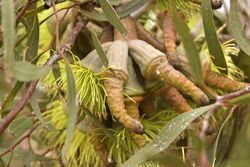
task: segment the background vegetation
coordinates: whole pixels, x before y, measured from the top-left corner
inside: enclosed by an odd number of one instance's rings
[[[250,97],[250,88],[248,84],[250,76],[250,23],[250,2],[246,0],[233,0],[223,2],[219,0],[71,0],[0,0],[1,11],[0,30],[0,166],[115,166],[127,167],[138,166],[158,167],[163,166],[198,167],[248,167],[250,160],[250,125],[249,103]]]

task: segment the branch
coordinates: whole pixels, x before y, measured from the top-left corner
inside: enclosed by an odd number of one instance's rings
[[[53,1],[53,5],[51,6],[53,6],[53,10],[55,15],[56,21],[56,29],[55,33],[56,43],[56,49],[58,50],[60,47],[59,30],[60,24],[60,19],[58,15],[57,10],[55,6],[55,1]]]
[[[19,13],[17,14],[16,19],[16,24],[18,24],[18,23],[22,17],[26,12],[31,5],[38,0],[27,0],[23,7],[21,9]]]
[[[18,102],[14,108],[0,121],[0,134],[2,134],[12,121],[17,115],[24,107],[27,102],[31,96],[37,85],[38,81],[32,81],[22,96],[22,97]],[[75,42],[78,35],[85,26],[85,24],[81,21],[79,21],[73,29],[69,35],[69,39],[68,39],[67,43],[62,46],[59,51],[55,52],[48,60],[45,64],[44,66],[50,66],[56,62],[61,58],[64,56],[66,50],[70,50],[71,48]]]
[[[1,154],[0,153],[0,158],[7,154],[7,153],[12,152],[13,152],[14,149],[24,140],[29,137],[30,137],[30,136],[34,130],[35,130],[37,126],[34,127],[25,132],[19,140],[15,142],[16,143],[4,152]]]
[[[200,138],[203,143],[205,143],[205,136],[207,129],[209,126],[209,120],[213,114],[214,113],[221,107],[226,105],[231,99],[250,93],[250,86],[247,86],[247,87],[243,89],[223,96],[217,96],[216,101],[216,106],[209,111],[207,113],[204,117],[204,119],[202,123],[202,128],[200,134]],[[211,166],[208,160],[206,151],[205,150],[204,145],[201,151],[200,158],[200,166],[203,167],[209,167]],[[237,105],[236,105],[232,107],[231,106],[230,113],[234,112],[237,107]]]

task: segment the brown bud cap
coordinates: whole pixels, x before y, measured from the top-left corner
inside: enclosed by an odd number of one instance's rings
[[[208,103],[210,101],[209,100],[205,93],[204,93],[193,83],[189,80],[181,73],[173,68],[168,62],[166,58],[167,57],[158,57],[152,61],[148,67],[146,75],[148,79],[156,79],[161,80],[170,85],[176,88],[181,91],[181,92],[190,96],[196,103],[201,104],[203,105]]]
[[[122,124],[133,132],[138,134],[142,134],[144,133],[144,129],[142,124],[138,121],[129,116],[125,108],[123,93],[123,89],[124,83],[127,79],[127,75],[122,71],[112,70],[114,71],[108,70],[104,72],[104,77],[109,78],[105,80],[104,81],[104,85],[107,95],[107,102],[111,111],[112,115]]]
[[[191,110],[192,110],[191,106],[188,104],[186,100],[178,90],[173,87],[169,86],[170,85],[165,85],[165,86],[156,92],[154,93],[164,99],[165,101],[169,103],[171,107],[173,107],[174,110],[180,113],[187,112]]]
[[[127,67],[128,63],[128,47],[127,42],[117,40],[112,43],[107,52],[108,64],[108,66],[114,70],[118,70],[122,71],[126,74],[128,75],[128,71]]]
[[[102,61],[101,60],[96,51],[97,50],[94,50],[90,52],[86,57],[81,60],[81,64],[85,67],[89,68],[95,72],[100,72],[101,68],[103,65]],[[102,49],[103,47],[104,52],[107,52],[112,43],[113,42],[109,42],[102,44]]]
[[[125,99],[125,103],[126,109],[128,113],[128,115],[132,117],[132,118],[138,120],[139,122],[140,118],[140,113],[138,107],[140,103],[143,99],[143,97],[141,96],[135,96],[137,97],[132,97],[132,100],[128,98]],[[146,144],[146,140],[144,136],[139,134],[132,133],[132,137],[135,142],[139,148],[141,148]]]
[[[244,88],[248,86],[249,84],[246,83],[233,80],[222,74],[219,74],[211,70],[211,68],[209,64],[205,64],[203,68],[204,74],[204,80],[207,85],[213,87],[213,88],[217,88],[224,91],[231,92],[237,91]]]
[[[128,69],[129,77],[127,82],[125,86],[124,92],[128,95],[130,96],[139,95],[144,93],[144,89],[143,88],[140,84],[137,78],[133,65],[132,59],[129,56],[128,59]]]
[[[156,49],[152,46],[145,42],[141,40],[129,40],[128,43],[129,48],[129,52],[131,56],[136,62],[139,66],[143,75],[145,76],[146,74],[147,69],[152,60],[158,57],[165,57],[165,54]]]

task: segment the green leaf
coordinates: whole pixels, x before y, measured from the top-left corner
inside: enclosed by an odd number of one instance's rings
[[[215,25],[213,17],[213,13],[210,0],[202,0],[201,10],[203,23],[204,30],[208,48],[210,55],[214,56],[213,57],[212,60],[215,65],[219,67],[220,67],[219,70],[224,73],[227,74],[227,66],[223,51],[222,50],[221,45],[217,36],[216,28]]]
[[[181,156],[177,154],[174,151],[170,152],[172,151],[167,152],[169,151],[162,153],[161,153],[157,155],[152,159],[150,160],[161,165],[158,166],[176,167],[190,167],[190,165],[187,165],[188,163],[183,162],[183,160]]]
[[[243,104],[241,105],[245,104],[249,104],[250,102],[250,93],[243,95],[232,99],[229,101],[231,105],[232,104]]]
[[[122,0],[108,0],[111,5],[116,6],[121,4],[122,2]]]
[[[228,166],[232,166],[232,167],[236,166],[243,167],[247,167],[249,166],[250,150],[250,142],[249,138],[250,124],[250,118],[249,107],[246,107],[241,111],[245,113],[243,117],[241,117],[241,127],[239,131],[239,133],[236,137],[236,139],[233,145],[231,145],[232,149],[229,156],[229,162]]]
[[[32,64],[25,62],[19,61],[14,64],[14,67],[12,67],[13,77],[20,81],[27,82],[35,80],[38,80],[43,77],[47,74],[50,68],[46,67],[42,67],[36,66]]]
[[[235,62],[235,63],[243,72],[245,76],[245,82],[248,82],[249,84],[250,80],[250,56],[248,56],[245,52],[241,50],[238,54],[237,59]]]
[[[184,48],[185,48],[188,60],[191,67],[191,74],[193,78],[200,86],[203,85],[204,85],[204,83],[202,79],[203,78],[202,75],[201,66],[200,62],[199,53],[194,42],[194,39],[192,35],[190,34],[189,29],[186,23],[177,16],[175,12],[174,14],[174,21],[176,29],[181,38]]]
[[[135,166],[151,158],[159,153],[163,151],[181,134],[192,121],[217,105],[213,104],[211,105],[195,109],[189,112],[184,113],[179,115],[166,124],[158,135],[153,141],[137,152],[124,163],[120,167]]]
[[[101,8],[102,8],[105,15],[109,21],[122,35],[126,35],[127,34],[127,30],[126,29],[122,23],[119,17],[114,9],[110,3],[106,0],[99,0],[99,2],[101,6]]]
[[[117,13],[120,18],[123,18],[130,15],[132,13],[139,9],[139,8],[147,2],[146,0],[132,0],[134,1],[129,1],[123,8],[117,9]],[[102,13],[100,13],[96,11],[94,11],[94,10],[90,12],[90,11],[85,10],[81,9],[79,12],[88,17],[95,20],[100,21],[108,21],[107,17]]]
[[[33,18],[32,16],[32,25],[31,30],[28,37],[27,46],[27,50],[25,54],[25,58],[27,61],[31,61],[32,60],[36,57],[38,53],[39,43],[39,33],[40,29],[39,22],[37,14],[35,14]]]
[[[3,32],[3,38],[4,56],[5,62],[8,68],[11,68],[15,61],[14,55],[14,51],[16,39],[16,35],[15,28],[16,21],[15,14],[14,1],[4,0],[5,1],[1,1],[1,24]]]
[[[243,27],[240,20],[240,16],[239,14],[240,12],[238,6],[238,0],[232,0],[230,1],[230,5],[229,20],[229,25],[236,42],[243,51],[249,56],[250,56],[250,43],[244,31],[244,25]]]
[[[9,107],[9,106],[13,101],[19,91],[22,87],[23,86],[23,82],[21,82],[17,81],[11,91],[6,98],[3,103],[1,108],[1,112],[0,113],[1,113]]]
[[[67,109],[68,119],[67,128],[66,132],[67,132],[66,140],[64,145],[62,149],[62,157],[65,158],[65,156],[67,153],[68,149],[73,137],[74,131],[77,121],[77,113],[78,105],[76,97],[77,94],[75,81],[73,73],[71,67],[66,63],[65,62],[66,67],[67,85],[68,88],[67,93],[68,104]]]
[[[6,164],[2,159],[1,157],[0,160],[0,167],[5,167],[6,165]]]
[[[107,127],[104,126],[102,122],[89,111],[82,106],[83,107],[81,107],[83,111],[86,115],[90,117],[90,118],[96,126],[102,130],[106,135],[112,139],[115,139],[115,136],[109,131]]]
[[[95,32],[94,32],[90,30],[93,43],[97,53],[100,58],[102,62],[105,66],[106,68],[108,65],[108,60],[104,51],[102,48],[101,44],[96,35]]]
[[[41,122],[42,126],[48,128],[48,126],[43,118],[42,113],[41,113],[39,105],[37,99],[36,91],[35,90],[32,94],[31,99],[30,97],[30,102],[32,109],[36,116],[39,120]]]
[[[130,1],[123,6],[125,7],[117,9],[117,11],[118,15],[122,18],[128,16],[132,13],[136,11],[140,8],[146,3],[149,1],[146,0],[132,0],[134,1]]]
[[[59,159],[55,159],[40,155],[36,154],[34,154],[31,150],[23,151],[25,150],[20,150],[16,149],[18,150],[14,150],[13,155],[13,159],[16,160],[22,160],[22,161],[26,160],[31,157],[32,157],[33,161],[55,161]],[[0,148],[0,154],[6,151],[9,148]],[[4,160],[5,159],[9,158],[7,154],[4,156]],[[0,167],[2,167],[1,165],[1,161],[0,163]],[[29,157],[26,156],[28,155]]]
[[[212,163],[212,167],[215,167],[216,162],[217,158],[217,150],[219,142],[220,137],[222,133],[222,131],[224,127],[229,120],[230,117],[232,116],[233,112],[230,112],[226,119],[225,120],[222,124],[217,135],[213,148],[212,159],[213,157]]]
[[[11,124],[10,124],[8,129],[10,133],[14,134],[17,137],[21,136],[24,132],[32,127],[33,123],[31,119],[27,117],[21,116],[23,117],[20,117],[11,122]]]

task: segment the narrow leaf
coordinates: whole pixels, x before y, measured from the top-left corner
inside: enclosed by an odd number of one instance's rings
[[[29,155],[29,157],[32,153],[34,155],[32,155],[34,159],[32,160],[39,161],[58,161],[58,159],[55,159],[44,156],[43,155],[35,154],[30,150],[27,150],[23,151],[25,150],[15,149],[17,150],[13,150],[13,159],[16,160],[23,161],[27,160],[27,155]],[[4,152],[10,148],[0,148],[0,154]],[[20,142],[17,138],[17,141],[15,141],[15,144],[12,145],[19,144],[16,142]],[[8,154],[4,156],[4,159],[8,158]],[[2,167],[1,165],[1,161],[0,163],[0,167]]]
[[[101,8],[102,8],[105,15],[111,24],[123,35],[127,34],[127,30],[126,29],[120,20],[120,19],[116,12],[110,3],[106,0],[99,0],[99,2],[101,6]]]
[[[95,32],[94,32],[90,30],[93,43],[97,53],[100,58],[102,62],[105,66],[106,68],[108,65],[108,60],[104,51],[102,48],[101,44],[96,35]]]
[[[220,137],[222,133],[222,131],[224,127],[228,121],[231,116],[232,116],[233,112],[230,112],[226,119],[225,120],[222,124],[217,135],[213,149],[213,153],[212,157],[213,159],[212,163],[212,167],[215,167],[216,162],[217,158],[217,150],[219,142]]]
[[[229,164],[226,166],[235,167],[247,167],[249,166],[250,148],[249,132],[250,128],[250,116],[249,109],[246,107],[241,111],[245,113],[243,117],[241,117],[241,124],[238,135],[236,137],[235,142],[231,145],[230,146],[232,147],[230,151],[229,158],[228,156]]]
[[[243,95],[232,99],[229,101],[231,105],[232,104],[241,104],[241,105],[245,104],[249,104],[250,102],[250,93]]]
[[[186,23],[179,18],[175,12],[174,17],[174,21],[176,29],[181,38],[184,48],[185,48],[188,60],[191,67],[191,74],[193,78],[200,86],[204,84],[204,83],[202,79],[201,65],[200,62],[199,53],[194,42],[193,36],[190,34],[189,29]]]
[[[238,0],[231,0],[230,3],[229,21],[229,25],[231,29],[232,33],[232,34],[234,37],[236,42],[243,51],[249,56],[250,56],[250,43],[244,31],[244,27],[241,22],[239,13],[240,13],[238,6]]]
[[[0,165],[1,167],[5,167],[6,165],[6,164],[2,159],[1,157],[0,159]]]
[[[122,0],[108,0],[111,5],[116,6],[121,4],[122,2]]]
[[[66,140],[64,145],[62,149],[62,157],[65,158],[65,156],[67,153],[68,149],[73,137],[74,131],[77,121],[77,109],[78,104],[76,98],[77,93],[76,88],[75,80],[73,74],[71,67],[66,63],[65,62],[66,67],[67,85],[68,86],[67,93],[68,104],[67,109],[68,119],[67,128],[66,132],[67,132]]]
[[[14,54],[15,42],[16,38],[15,33],[16,35],[15,28],[16,21],[15,14],[14,1],[10,0],[3,0],[5,1],[1,1],[1,20],[3,32],[3,39],[4,53],[4,57],[7,68],[11,68],[15,61]]]
[[[47,74],[49,70],[49,68],[47,67],[42,67],[36,66],[26,62],[19,61],[15,63],[14,67],[12,67],[13,75],[13,77],[20,81],[26,82],[34,80],[37,80],[41,78]]]
[[[122,18],[128,16],[132,13],[136,11],[143,5],[144,5],[147,0],[132,0],[134,1],[129,1],[124,7],[117,10],[117,13],[120,18]],[[107,17],[102,13],[100,13],[96,11],[94,11],[94,10],[90,12],[91,11],[83,10],[83,9],[79,11],[79,12],[88,17],[95,20],[100,21],[108,21]]]
[[[202,0],[201,10],[204,30],[208,48],[210,55],[214,56],[213,57],[212,60],[215,65],[218,66],[220,71],[226,74],[227,74],[227,66],[223,51],[222,50],[221,45],[217,36],[216,28],[215,25],[213,17],[213,13],[211,5],[211,0]]]
[[[89,111],[82,106],[83,107],[81,107],[83,111],[86,115],[90,117],[90,118],[96,126],[102,130],[106,135],[112,139],[115,139],[115,136],[109,131],[107,127],[105,127],[101,121],[97,118]]]
[[[29,33],[27,44],[27,50],[25,54],[25,59],[28,61],[30,61],[37,56],[38,52],[39,44],[39,33],[40,29],[39,22],[37,14],[35,14],[33,18],[32,16],[32,22],[33,20],[31,31]]]
[[[120,17],[122,18],[130,15],[132,15],[130,14],[136,11],[140,8],[146,3],[149,1],[146,0],[132,0],[134,1],[130,1],[123,6],[125,7],[117,9],[117,12],[119,16]]]
[[[30,99],[30,102],[32,109],[36,116],[39,120],[41,122],[42,126],[48,128],[48,126],[43,118],[42,114],[40,110],[39,103],[38,105],[36,91],[34,91]]]
[[[157,154],[165,150],[186,128],[190,123],[201,115],[203,114],[214,107],[215,107],[215,104],[195,109],[189,112],[184,113],[179,115],[166,124],[158,135],[153,141],[137,152],[124,163],[119,167],[135,166],[151,158]]]
[[[1,107],[1,111],[0,113],[8,108],[9,106],[13,101],[19,91],[22,87],[23,86],[23,82],[21,82],[17,81],[11,91],[6,98],[3,103]]]
[[[8,129],[10,133],[14,134],[17,137],[21,136],[25,131],[31,128],[33,124],[31,119],[30,119],[27,117],[21,116],[23,117],[20,117],[11,122],[11,124],[10,124]]]

